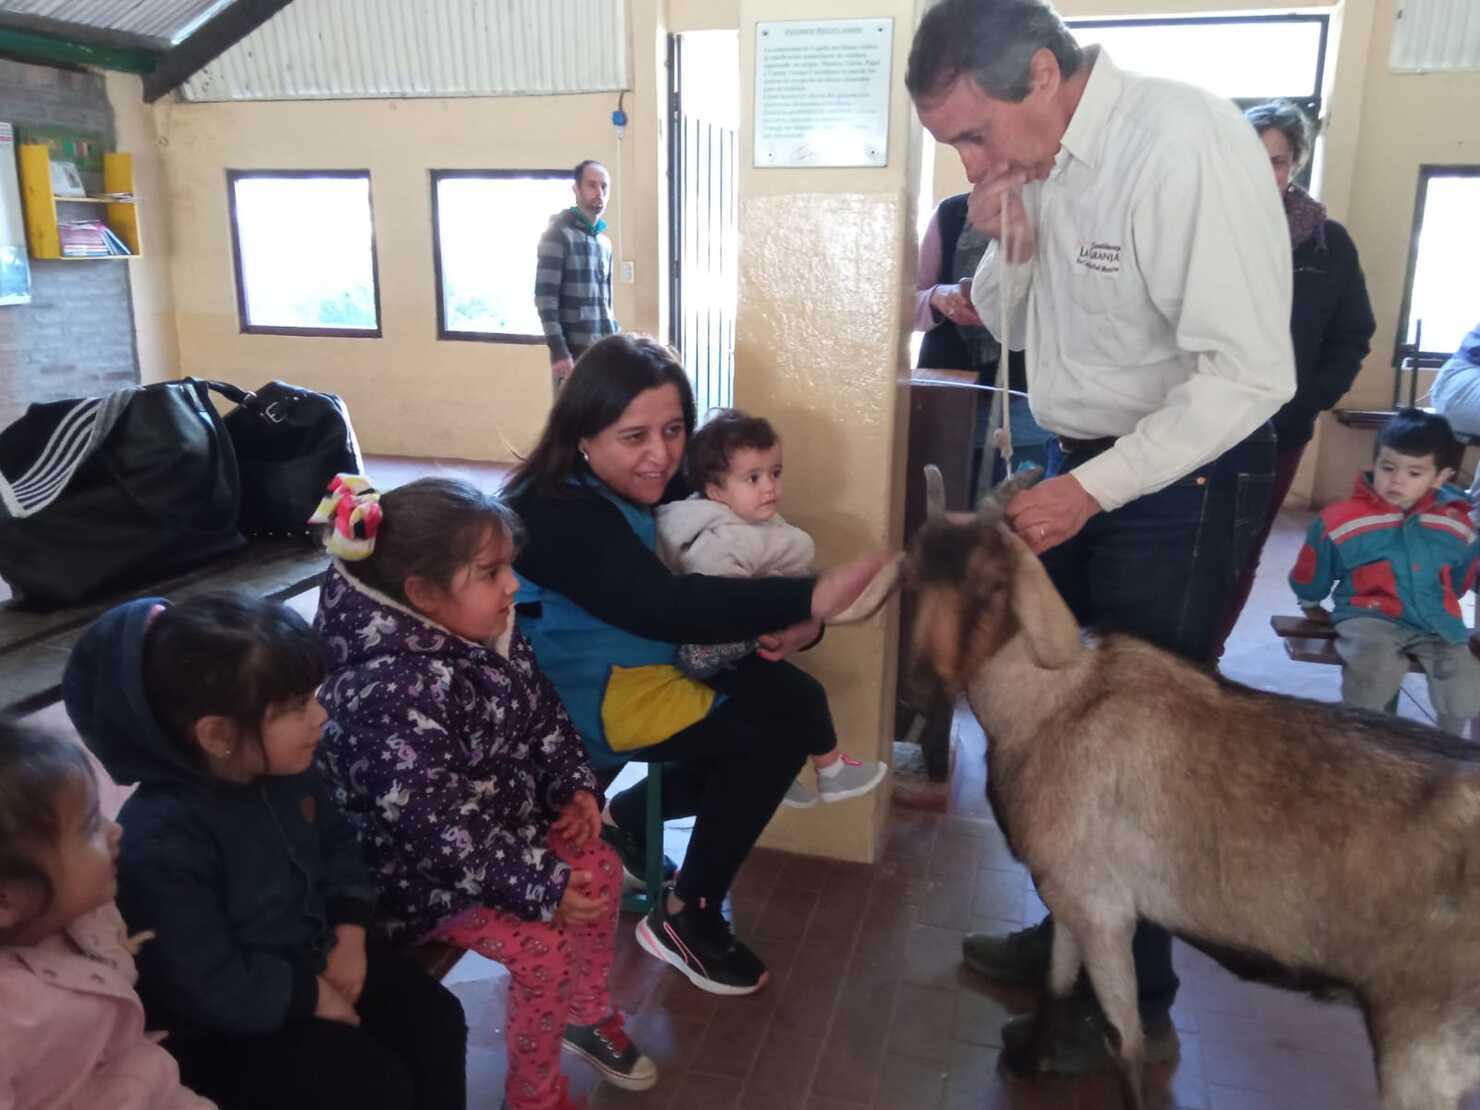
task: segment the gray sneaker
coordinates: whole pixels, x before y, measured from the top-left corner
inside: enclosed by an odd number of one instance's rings
[[[962,942],[963,960],[970,969],[998,983],[1027,988],[1042,988],[1047,981],[1052,947],[1052,919],[1046,918],[1037,924],[1008,934],[971,933]]]
[[[831,776],[818,772],[818,793],[823,803],[835,803],[863,795],[878,786],[887,772],[887,765],[877,761],[861,762],[841,753],[838,765],[840,769]]]
[[[811,808],[817,805],[818,799],[817,795],[810,790],[799,781],[793,781],[789,787],[781,803],[782,806],[790,808],[803,809]]]

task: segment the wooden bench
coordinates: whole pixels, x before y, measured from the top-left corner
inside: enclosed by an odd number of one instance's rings
[[[1282,641],[1287,657],[1294,661],[1341,666],[1342,661],[1335,647],[1336,636],[1335,624],[1311,620],[1302,616],[1289,616],[1273,615],[1270,619],[1272,628]],[[1421,671],[1421,667],[1415,662],[1410,660],[1410,673]]]
[[[1272,630],[1281,638],[1287,657],[1294,661],[1341,666],[1342,661],[1336,649],[1336,630],[1334,624],[1322,621],[1313,621],[1301,616],[1272,615],[1270,619]],[[1480,629],[1471,634],[1469,645],[1472,654],[1480,659]],[[1476,718],[1469,726],[1470,736],[1480,740],[1480,718]],[[1422,673],[1422,668],[1417,661],[1409,659],[1409,673]],[[1387,712],[1397,714],[1398,699],[1396,695],[1386,708]]]
[[[319,587],[328,565],[328,557],[318,545],[305,539],[253,540],[236,552],[179,575],[68,608],[45,611],[31,610],[11,600],[0,606],[0,713],[22,715],[43,709],[61,699],[61,679],[70,651],[94,620],[110,607],[141,597],[163,596],[176,600],[212,590],[232,589],[275,600],[287,600]]]

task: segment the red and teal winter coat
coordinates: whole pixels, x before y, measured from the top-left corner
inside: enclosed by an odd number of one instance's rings
[[[1429,493],[1406,512],[1379,497],[1366,474],[1359,477],[1352,498],[1327,507],[1311,524],[1289,581],[1301,603],[1316,604],[1334,592],[1334,621],[1364,616],[1385,619],[1439,636],[1449,643],[1465,643],[1469,634],[1462,617],[1459,599],[1475,585],[1477,546],[1468,500],[1459,491],[1446,487]]]

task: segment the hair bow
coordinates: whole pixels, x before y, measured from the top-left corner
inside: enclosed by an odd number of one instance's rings
[[[347,561],[359,561],[367,558],[374,552],[375,540],[382,517],[379,501],[380,495],[364,475],[340,473],[332,480],[324,497],[307,523],[331,526],[324,545],[330,554]]]

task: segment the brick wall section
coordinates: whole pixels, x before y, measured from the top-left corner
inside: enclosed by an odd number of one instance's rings
[[[9,424],[32,402],[97,394],[139,381],[128,264],[120,261],[39,261],[32,259],[32,301],[29,305],[0,306],[0,428]],[[111,150],[114,139],[113,117],[102,76],[0,59],[0,120],[16,125],[49,125],[103,133]]]

